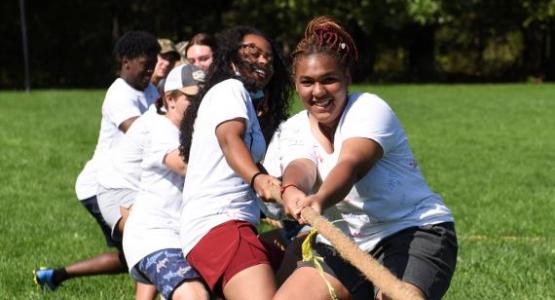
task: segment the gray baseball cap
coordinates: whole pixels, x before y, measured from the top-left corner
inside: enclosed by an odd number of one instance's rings
[[[187,64],[189,65],[181,65],[171,70],[166,79],[164,87],[164,92],[169,92],[175,90],[179,90],[183,92],[188,95],[195,95],[199,93],[201,83],[204,83],[205,77],[205,72],[197,67],[193,65]]]

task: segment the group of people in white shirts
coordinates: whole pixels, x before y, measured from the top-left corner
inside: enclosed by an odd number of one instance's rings
[[[363,250],[374,257],[403,281],[407,288],[427,299],[440,299],[447,291],[456,266],[457,244],[452,214],[441,198],[428,187],[417,164],[399,120],[386,102],[374,94],[349,92],[350,68],[358,56],[356,46],[348,32],[336,21],[328,17],[317,17],[308,24],[304,36],[292,54],[291,73],[271,39],[255,28],[239,26],[220,33],[213,64],[206,71],[189,64],[175,67],[166,78],[162,98],[146,78],[153,63],[145,52],[135,57],[132,52],[144,46],[149,33],[132,32],[121,38],[131,44],[139,40],[142,45],[122,54],[120,76],[108,90],[103,104],[100,134],[95,153],[79,176],[76,186],[78,198],[88,202],[89,212],[98,207],[97,221],[109,227],[108,239],[121,250],[111,255],[114,272],[126,267],[137,284],[136,299],[153,299],[158,293],[166,299],[388,299],[353,266],[341,258],[326,239],[318,236],[310,250],[323,261],[323,271],[317,270],[312,262],[299,260],[278,287],[274,275],[279,268],[257,231],[261,211],[270,212],[264,202],[272,202],[276,186],[284,203],[277,208],[303,225],[301,210],[308,205],[332,221]],[[70,267],[59,269],[39,269],[34,278],[40,285],[55,288],[72,272]],[[288,118],[291,82],[306,110]]]

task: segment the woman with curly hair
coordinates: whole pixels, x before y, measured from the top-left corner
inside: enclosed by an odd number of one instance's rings
[[[257,237],[255,225],[259,223],[260,211],[257,196],[266,201],[271,198],[271,190],[281,183],[275,178],[265,174],[258,164],[264,156],[267,143],[278,126],[286,117],[288,109],[289,79],[286,67],[276,47],[266,35],[253,28],[240,26],[230,29],[217,36],[219,49],[209,72],[200,103],[193,103],[182,122],[181,152],[189,163],[183,191],[183,207],[181,219],[181,236],[183,252],[191,266],[196,269],[213,293],[228,299],[271,299],[276,289],[267,251]],[[195,118],[194,127],[186,126]]]
[[[286,211],[302,223],[301,210],[306,207],[322,212],[363,250],[371,255],[402,280],[406,287],[428,299],[440,299],[447,290],[456,265],[457,245],[453,216],[438,194],[433,193],[427,184],[417,164],[399,120],[387,103],[375,95],[367,93],[350,93],[348,89],[351,82],[350,67],[358,56],[357,49],[349,33],[334,20],[328,17],[317,17],[308,24],[304,36],[293,53],[293,78],[298,95],[306,109],[291,118],[280,127],[280,147],[284,166],[282,194]],[[299,262],[298,267],[279,289],[275,299],[353,299],[387,299],[353,266],[341,258],[326,239],[317,235],[310,247],[305,247],[318,261],[311,260]]]

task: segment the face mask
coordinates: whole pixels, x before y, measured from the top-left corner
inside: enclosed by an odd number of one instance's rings
[[[265,96],[264,91],[259,89],[260,90],[253,91],[249,91],[249,93],[253,102],[253,103],[255,106],[256,107],[264,97]]]

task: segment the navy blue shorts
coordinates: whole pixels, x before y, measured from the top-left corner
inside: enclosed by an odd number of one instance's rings
[[[415,285],[423,291],[427,300],[441,299],[448,289],[452,277],[455,270],[458,247],[454,226],[451,222],[407,228],[388,237],[381,241],[370,254],[401,280]],[[322,265],[325,272],[338,279],[349,291],[353,299],[368,299],[368,295],[374,294],[378,292],[360,271],[342,258],[332,246],[316,242],[313,246],[313,252],[325,259]],[[310,262],[301,262],[297,266],[313,266]]]
[[[110,226],[107,224],[101,214],[96,196],[94,196],[81,201],[81,203],[93,217],[97,222],[101,229],[105,238],[107,246],[112,247],[116,247],[122,253],[122,245],[121,241],[117,241],[112,238]]]
[[[155,285],[159,293],[166,299],[170,299],[174,291],[184,282],[190,280],[200,279],[199,275],[188,263],[185,259],[181,249],[176,248],[174,249],[162,249],[146,256],[131,269],[131,275],[135,281]]]

